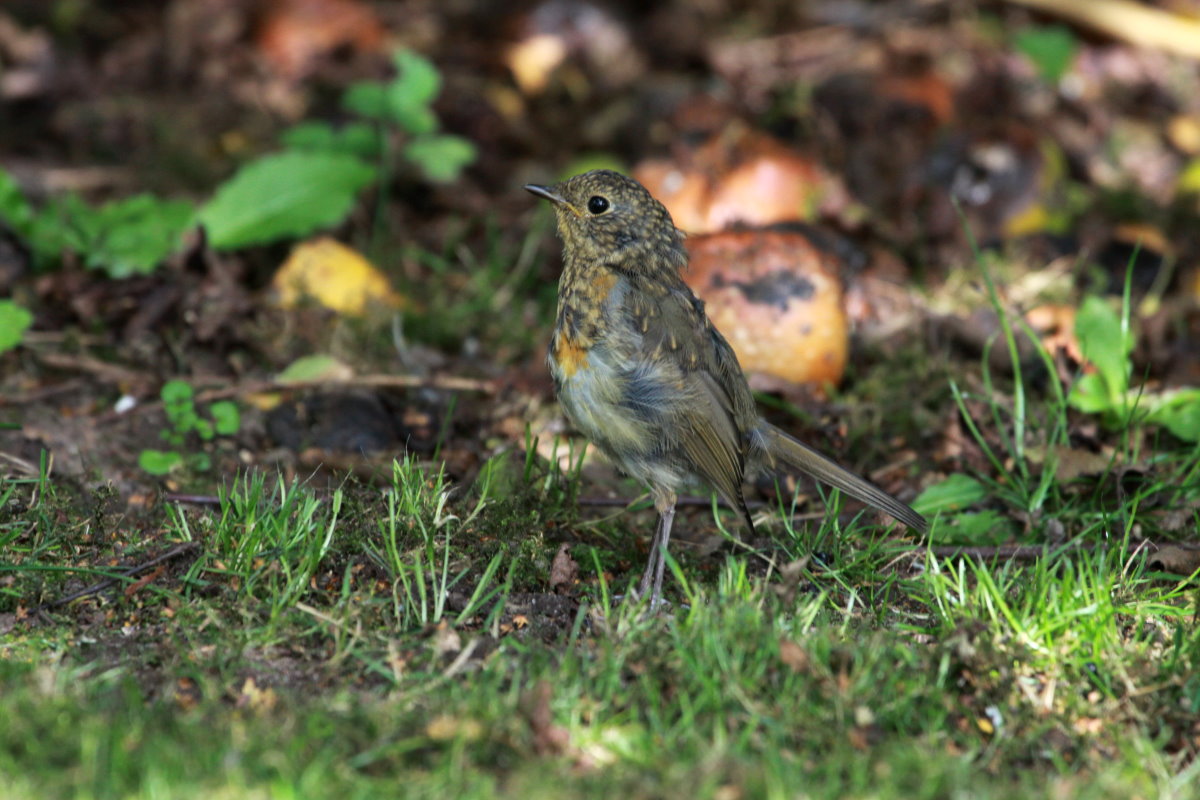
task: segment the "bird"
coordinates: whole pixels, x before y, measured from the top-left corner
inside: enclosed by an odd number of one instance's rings
[[[563,267],[558,286],[558,308],[546,358],[560,404],[570,423],[623,472],[648,487],[659,518],[637,594],[654,610],[661,603],[663,575],[679,489],[697,480],[708,485],[735,511],[751,533],[755,527],[745,501],[742,485],[761,472],[801,471],[884,512],[918,532],[927,532],[929,523],[912,508],[762,418],[733,349],[707,317],[704,304],[681,278],[687,262],[683,231],[676,228],[667,209],[639,182],[614,170],[587,171],[553,185],[527,184],[525,190],[552,203],[563,248]]]

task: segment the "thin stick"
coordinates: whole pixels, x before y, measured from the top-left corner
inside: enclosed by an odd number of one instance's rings
[[[450,391],[471,391],[494,395],[499,392],[499,383],[493,380],[477,379],[454,376],[421,376],[374,374],[335,380],[328,379],[299,381],[259,380],[245,382],[197,392],[195,402],[202,403],[254,394],[312,389],[373,388],[429,388]],[[151,411],[161,408],[162,400],[153,400],[140,404],[126,413],[108,412],[97,419],[98,424],[110,423],[125,417],[130,413]]]
[[[43,604],[35,609],[33,613],[66,604],[83,597],[98,593],[116,584],[124,577],[131,577],[191,551],[199,548],[199,544],[195,542],[186,542],[175,546],[159,556],[141,564],[121,570],[116,577],[109,578],[66,596]]]

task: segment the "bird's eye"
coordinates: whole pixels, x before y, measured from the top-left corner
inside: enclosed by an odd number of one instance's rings
[[[602,214],[609,209],[610,205],[609,201],[603,196],[596,195],[591,197],[586,204],[589,212],[594,215],[598,215]]]

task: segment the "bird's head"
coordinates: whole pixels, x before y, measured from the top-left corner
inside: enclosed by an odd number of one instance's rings
[[[550,186],[528,184],[524,189],[551,202],[556,212],[558,233],[563,240],[568,259],[584,259],[630,271],[645,272],[666,268],[676,270],[687,260],[682,244],[684,233],[675,227],[668,211],[638,181],[611,170],[592,170]]]

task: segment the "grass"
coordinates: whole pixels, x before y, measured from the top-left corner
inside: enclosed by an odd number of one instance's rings
[[[766,537],[705,558],[681,545],[672,550],[669,611],[653,618],[626,597],[644,562],[649,515],[639,511],[596,522],[580,520],[581,457],[538,459],[536,443],[490,458],[469,488],[451,485],[441,463],[399,458],[382,486],[349,481],[329,491],[263,474],[244,475],[222,491],[218,508],[171,507],[113,524],[103,496],[80,497],[42,472],[0,485],[0,684],[7,714],[0,728],[0,781],[8,798],[369,797],[898,797],[1190,797],[1200,795],[1200,631],[1194,582],[1152,571],[1140,538],[1168,536],[1159,509],[1196,507],[1198,451],[1160,440],[1133,483],[1111,470],[1075,484],[1057,480],[1053,453],[1070,444],[1066,394],[1054,378],[1034,391],[1026,376],[993,376],[984,369],[953,377],[952,396],[990,472],[969,477],[964,503],[943,502],[929,543],[835,512],[807,527],[794,525],[786,502],[761,527]],[[943,557],[932,545],[980,543],[998,525],[1002,536],[1045,547],[1034,561]],[[195,546],[161,573],[126,574],[119,569],[188,542]],[[575,578],[569,598],[552,593],[548,578],[565,543]],[[1115,433],[1126,464],[1145,457],[1140,430]],[[58,606],[54,601],[107,577],[114,585]],[[679,525],[706,525],[707,516],[684,514]]]
[[[777,568],[764,577],[755,555],[727,555],[709,578],[681,551],[671,613],[648,619],[637,605],[612,600],[639,568],[636,555],[606,550],[609,541],[577,541],[580,604],[560,621],[519,620],[507,609],[523,593],[546,591],[543,575],[555,543],[488,542],[487,533],[519,519],[570,522],[573,474],[498,458],[471,491],[456,495],[437,466],[399,460],[388,488],[346,485],[328,494],[255,476],[231,486],[218,511],[172,511],[166,540],[202,542],[202,555],[160,590],[97,595],[55,612],[49,624],[16,627],[5,636],[1,667],[8,720],[0,732],[0,770],[11,797],[215,797],[542,796],[622,793],[636,797],[830,797],[1193,796],[1200,687],[1200,641],[1190,583],[1154,574],[1123,538],[1106,548],[1062,551],[1028,565],[934,558],[857,521],[842,528],[833,517],[809,538],[783,524],[775,529],[774,559],[810,559],[799,573]],[[34,582],[50,597],[79,578],[37,570],[71,548],[51,532],[5,568],[10,614],[23,583]],[[38,495],[22,517],[35,520],[55,501],[44,480],[5,488],[8,501],[36,486]],[[596,566],[624,561],[632,568],[619,578]],[[518,482],[496,494],[510,468]]]

